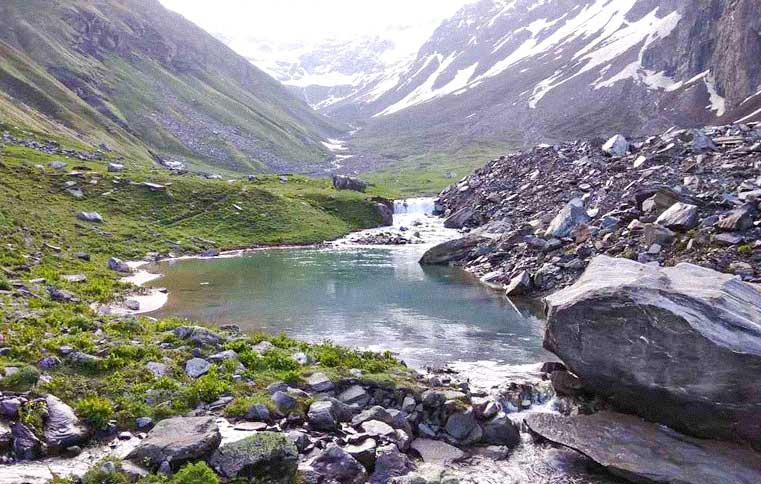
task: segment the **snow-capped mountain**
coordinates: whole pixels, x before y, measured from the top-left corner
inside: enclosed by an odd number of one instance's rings
[[[374,139],[393,139],[407,144],[413,136],[441,140],[454,136],[471,141],[498,140],[517,145],[615,132],[641,133],[661,129],[675,124],[687,126],[761,117],[761,22],[761,0],[483,0],[466,6],[436,30],[411,63],[387,75],[382,90],[376,88],[372,97],[361,91],[320,108],[322,112],[345,121],[367,123],[359,136]]]

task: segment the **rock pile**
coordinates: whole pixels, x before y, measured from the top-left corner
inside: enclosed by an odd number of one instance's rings
[[[672,130],[650,138],[628,140],[619,135],[607,141],[596,139],[546,146],[501,157],[441,192],[438,203],[447,225],[483,238],[455,261],[492,285],[511,290],[511,294],[544,294],[575,282],[593,256],[603,254],[665,265],[691,262],[755,282],[761,281],[761,232],[759,210],[761,195],[761,126],[751,123],[695,130]]]

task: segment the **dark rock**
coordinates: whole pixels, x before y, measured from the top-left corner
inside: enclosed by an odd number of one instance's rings
[[[420,264],[427,265],[446,265],[464,260],[477,247],[489,239],[478,236],[468,236],[463,238],[445,242],[429,249],[421,258]]]
[[[414,470],[414,465],[406,455],[400,452],[398,448],[394,445],[388,445],[378,449],[377,452],[374,472],[370,478],[369,482],[375,484],[384,484],[390,482],[392,478],[404,476]]]
[[[747,377],[761,371],[761,291],[733,276],[689,264],[663,268],[639,264],[629,260],[600,256],[592,260],[587,270],[575,285],[546,298],[548,317],[544,346],[559,356],[573,373],[579,376],[586,389],[608,398],[615,406],[694,435],[715,438],[758,440],[761,436],[761,380]]]
[[[374,204],[374,208],[381,218],[382,222],[381,223],[382,226],[393,226],[393,210],[383,203],[378,202]]]
[[[128,264],[120,259],[113,257],[111,257],[108,262],[108,268],[112,270],[117,272],[128,273],[132,272],[132,271]]]
[[[455,229],[459,229],[464,227],[470,222],[474,215],[474,211],[467,207],[456,212],[449,217],[445,220],[444,225],[447,228]]]
[[[175,417],[160,421],[148,434],[146,438],[133,450],[127,455],[127,459],[157,467],[164,461],[171,462],[172,466],[178,466],[185,462],[205,458],[218,448],[221,441],[221,435],[218,427],[213,417]]]
[[[233,443],[226,444],[216,450],[209,460],[209,464],[218,474],[228,479],[244,478],[249,482],[265,482],[275,484],[290,484],[294,480],[298,463],[298,451],[296,447],[284,434],[271,432],[259,432],[252,436]]]
[[[335,385],[328,376],[321,372],[317,372],[306,378],[306,381],[309,386],[309,388],[312,392],[319,393],[331,392],[335,389]]]
[[[266,405],[259,403],[255,403],[249,407],[245,416],[245,419],[249,421],[262,422],[271,422],[271,416],[268,408]]]
[[[295,398],[288,394],[281,391],[277,391],[272,395],[271,399],[274,403],[279,411],[286,413],[290,412],[296,406],[297,402]]]
[[[358,385],[353,385],[339,394],[338,396],[338,400],[348,405],[362,408],[366,406],[370,400],[370,396],[362,386]]]
[[[527,294],[532,289],[532,279],[530,274],[526,271],[522,271],[510,280],[505,293],[508,297],[513,296],[522,296]]]
[[[756,211],[754,205],[750,204],[746,204],[723,215],[715,225],[719,230],[730,232],[742,232],[749,229],[753,226],[753,215]]]
[[[17,421],[11,428],[13,443],[13,452],[16,458],[20,460],[33,460],[41,456],[42,448],[42,443],[27,426]]]
[[[504,413],[500,413],[482,424],[483,430],[483,439],[487,444],[506,446],[511,448],[516,446],[521,442],[519,425],[514,422]]]
[[[551,373],[550,378],[554,389],[557,394],[563,396],[580,396],[584,394],[584,390],[583,383],[573,374],[565,370],[561,370],[559,371],[555,371]]]
[[[333,175],[332,179],[333,187],[338,190],[348,190],[360,192],[364,192],[367,188],[367,184],[357,178],[353,177],[338,175]]]
[[[194,326],[184,326],[173,329],[174,334],[181,339],[188,340],[197,346],[201,347],[206,346],[214,346],[220,343],[221,339],[217,334],[210,330],[202,327]]]
[[[76,303],[81,300],[75,295],[72,292],[60,289],[54,286],[49,286],[47,290],[50,296],[53,301],[68,303]]]
[[[646,422],[634,416],[605,412],[571,417],[544,413],[532,414],[526,418],[526,424],[532,432],[551,442],[576,450],[601,465],[614,474],[634,482],[653,482],[695,484],[748,484],[758,482],[761,471],[761,456],[750,449],[733,444],[722,442],[701,440],[682,435],[662,426]]]
[[[365,467],[343,449],[334,444],[329,444],[325,450],[316,457],[311,463],[311,468],[326,482],[344,484],[361,484],[367,481],[367,472]]]

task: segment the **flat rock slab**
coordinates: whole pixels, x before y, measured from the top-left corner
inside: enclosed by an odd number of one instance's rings
[[[466,456],[464,452],[457,448],[444,442],[430,439],[422,439],[418,438],[412,442],[411,447],[420,455],[424,462],[428,464],[446,465],[463,460]]]
[[[761,455],[748,448],[726,442],[703,440],[682,435],[664,426],[648,422],[634,416],[609,412],[569,417],[553,414],[532,414],[524,420],[531,431],[549,441],[578,451],[601,465],[614,474],[635,482],[645,482],[691,484],[756,484],[761,482]]]
[[[175,465],[185,462],[205,458],[218,448],[221,441],[221,434],[213,417],[174,417],[159,422],[149,433],[146,439],[125,458],[156,467],[165,460]]]

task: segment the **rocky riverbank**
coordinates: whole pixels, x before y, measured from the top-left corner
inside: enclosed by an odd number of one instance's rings
[[[694,130],[671,130],[660,135],[629,140],[619,135],[609,140],[592,139],[536,148],[498,158],[441,193],[437,209],[446,219],[446,226],[467,231],[467,238],[433,249],[424,262],[462,265],[491,286],[507,290],[510,295],[542,295],[574,283],[594,256],[602,254],[664,265],[691,262],[753,282],[761,280],[758,263],[761,258],[761,232],[758,205],[761,198],[761,126],[753,123]]]

